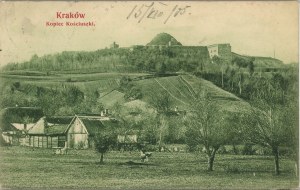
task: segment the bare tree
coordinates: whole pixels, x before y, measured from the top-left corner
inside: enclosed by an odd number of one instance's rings
[[[224,88],[224,62],[220,57],[215,55],[215,56],[212,57],[213,64],[214,63],[216,63],[219,67],[220,65],[221,73],[221,78],[222,76],[221,80],[222,88]]]
[[[187,127],[186,138],[188,146],[194,146],[203,145],[205,148],[208,160],[208,171],[213,171],[213,165],[216,153],[222,144],[223,145],[229,142],[232,136],[232,132],[227,123],[226,114],[220,111],[214,102],[204,93],[204,94],[197,97],[197,98],[191,105],[193,111],[192,112],[187,120]]]
[[[262,101],[261,101],[256,104],[260,105],[252,108],[249,114],[242,118],[243,125],[241,125],[245,140],[252,143],[258,144],[271,149],[274,157],[275,171],[276,175],[280,174],[279,163],[279,146],[290,146],[293,144],[294,134],[296,131],[297,122],[294,122],[298,119],[293,118],[296,114],[291,112],[291,107],[286,105],[273,105],[271,106]]]
[[[161,147],[164,141],[163,137],[164,137],[168,127],[167,117],[170,110],[171,104],[172,103],[171,100],[170,94],[167,92],[162,92],[164,93],[154,94],[155,93],[151,94],[151,96],[150,105],[155,109],[157,114],[156,116],[159,127],[158,132],[159,130],[159,147],[160,147]],[[159,148],[159,151],[160,149],[162,148]]]

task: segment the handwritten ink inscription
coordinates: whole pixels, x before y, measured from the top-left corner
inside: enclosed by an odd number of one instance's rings
[[[145,19],[156,19],[160,18],[163,19],[163,23],[165,24],[172,18],[176,18],[176,17],[188,14],[188,9],[192,6],[181,6],[177,5],[173,6],[168,6],[170,5],[160,2],[153,2],[149,4],[147,4],[135,5],[128,15],[126,19],[136,19],[138,23],[140,23]]]

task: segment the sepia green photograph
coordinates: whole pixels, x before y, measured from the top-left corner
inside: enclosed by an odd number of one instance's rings
[[[56,1],[0,1],[0,189],[298,189],[299,185],[299,58],[299,26],[297,1]]]

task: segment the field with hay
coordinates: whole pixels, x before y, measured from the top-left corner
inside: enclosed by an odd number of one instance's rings
[[[112,151],[107,153],[104,158],[105,164],[99,166],[99,155],[93,149],[85,150],[70,150],[67,155],[55,155],[51,149],[34,149],[27,147],[13,147],[5,148],[1,147],[0,168],[0,183],[2,188],[67,188],[91,188],[134,189],[173,189],[198,188],[230,189],[235,188],[262,189],[283,188],[285,189],[298,187],[298,179],[295,175],[294,166],[294,162],[289,159],[281,158],[282,172],[280,176],[273,175],[273,157],[263,156],[217,155],[215,163],[215,170],[209,173],[206,169],[206,158],[204,154],[195,154],[183,152],[154,152],[148,163],[141,163],[139,156],[139,152],[122,152]]]

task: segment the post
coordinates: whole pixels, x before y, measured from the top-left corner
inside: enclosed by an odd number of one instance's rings
[[[101,153],[100,161],[100,165],[101,164],[105,163],[103,161],[103,153]]]
[[[279,165],[279,152],[278,147],[274,147],[273,150],[274,157],[275,169],[275,174],[278,175],[280,174]]]

